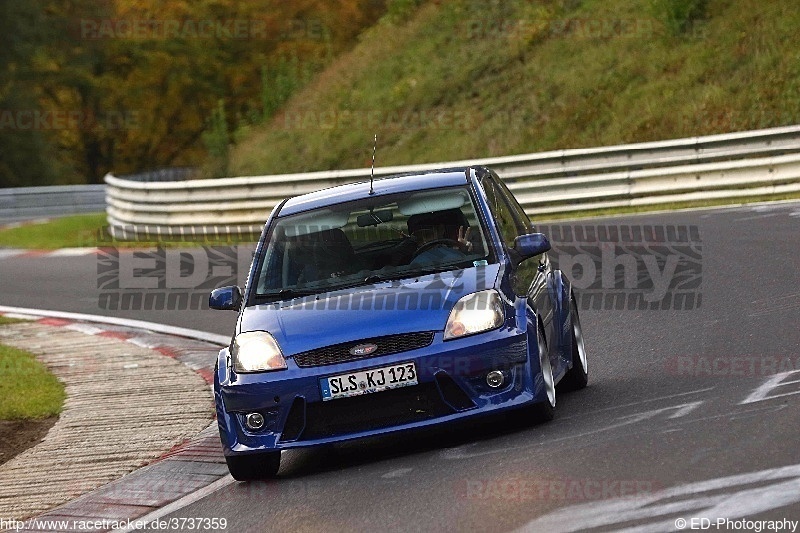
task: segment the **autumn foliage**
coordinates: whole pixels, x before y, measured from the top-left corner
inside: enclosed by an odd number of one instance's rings
[[[134,0],[60,0],[19,2],[7,0],[0,2],[0,131],[0,187],[50,183],[99,182],[107,171],[122,174],[163,167],[194,166],[207,159],[209,149],[224,152],[227,134],[269,117],[297,86],[354,43],[359,33],[383,14],[383,0],[213,0],[145,2]]]

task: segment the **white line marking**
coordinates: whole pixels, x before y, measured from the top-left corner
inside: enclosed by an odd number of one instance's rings
[[[758,317],[780,312],[791,311],[795,309],[800,308],[800,302],[790,304],[785,304],[781,306],[778,306],[751,313],[748,314],[748,317]]]
[[[226,476],[206,486],[142,517],[132,520],[132,524],[137,523],[147,524],[186,507],[202,499],[235,482],[235,480],[229,475]],[[112,531],[112,533],[124,533],[128,531],[142,529],[144,528],[123,528]]]
[[[643,412],[621,417],[619,419],[629,421],[610,426],[608,429],[646,420],[654,417],[662,413],[675,410],[676,411],[666,418],[671,419],[679,418],[687,415],[705,402],[701,401],[697,401],[690,403],[658,409]]]
[[[0,259],[9,258],[17,256],[22,254],[26,252],[25,250],[18,250],[14,249],[4,250],[0,249]]]
[[[676,405],[633,414],[615,418],[617,422],[595,429],[562,437],[550,439],[546,441],[548,445],[568,440],[584,438],[648,420],[668,411],[675,411],[666,419],[673,419],[685,416],[704,403],[704,401],[697,401],[688,403]],[[545,442],[534,442],[521,445],[474,452],[470,452],[465,449],[475,446],[479,443],[473,443],[440,451],[440,456],[445,459],[452,460],[465,459],[525,449],[530,447],[544,444]]]
[[[734,219],[734,222],[740,222],[760,219],[772,217],[781,215],[783,213],[763,213],[753,216],[746,217]]]
[[[381,476],[381,478],[390,479],[402,477],[411,472],[414,468],[401,468],[386,473]]]
[[[72,257],[88,255],[98,252],[96,248],[63,248],[61,249],[55,250],[46,254],[46,256],[51,257]]]
[[[780,297],[774,298],[753,300],[751,303],[754,305],[765,304],[771,304],[777,301],[797,299],[800,298],[800,292],[796,293],[792,293]]]
[[[144,321],[103,316],[48,310],[42,310],[4,306],[0,306],[0,313],[14,313],[24,315],[34,315],[38,317],[47,317],[114,325],[147,330],[160,333],[204,341],[223,346],[229,345],[230,337],[185,328],[170,326]]]
[[[567,532],[598,528],[617,531],[675,531],[676,519],[706,518],[714,524],[717,519],[730,519],[756,516],[800,501],[800,464],[680,485],[650,494],[592,502],[563,507],[531,521],[516,531],[558,531]],[[631,525],[636,520],[640,525]]]
[[[774,413],[782,410],[787,405],[781,405],[773,407],[765,407],[736,412],[735,413],[727,412],[720,414],[680,421],[682,425],[691,424],[722,419],[727,418],[731,421],[743,419],[758,415],[762,415],[766,413]]]
[[[684,396],[692,395],[712,391],[716,387],[709,387],[692,391],[665,396],[641,400],[629,403],[616,405],[610,407],[593,410],[578,414],[566,416],[558,416],[559,420],[566,420],[574,418],[584,418],[593,414],[605,411],[614,410],[627,407],[638,406],[642,404],[672,399]]]
[[[765,381],[762,385],[757,388],[744,400],[740,404],[740,405],[793,395],[800,394],[800,390],[794,391],[789,393],[785,393],[768,396],[769,393],[780,386],[789,385],[798,383],[798,380],[788,381],[783,381],[790,376],[800,373],[800,370],[794,370],[773,375]]]

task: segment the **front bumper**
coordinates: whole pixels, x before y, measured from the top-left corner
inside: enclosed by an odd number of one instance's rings
[[[229,375],[224,368],[215,376],[215,396],[219,428],[225,455],[232,455],[313,446],[438,424],[546,400],[541,379],[533,380],[539,373],[538,353],[530,354],[526,332],[505,328],[443,343],[441,332],[437,332],[430,346],[401,353],[339,364],[300,369],[290,357],[287,370],[269,373]],[[346,398],[322,401],[319,380],[324,377],[396,364],[402,362],[415,362],[418,375],[418,385]],[[260,431],[251,431],[244,426],[244,415],[255,411],[263,413],[266,423]],[[501,387],[494,389],[486,385],[486,373],[500,369],[507,378]]]

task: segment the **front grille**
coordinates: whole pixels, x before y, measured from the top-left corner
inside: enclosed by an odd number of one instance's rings
[[[358,396],[306,404],[306,425],[300,439],[310,440],[354,433],[422,421],[450,414],[454,412],[442,399],[434,382]]]
[[[398,353],[420,348],[430,345],[433,340],[434,332],[417,332],[411,333],[399,334],[360,340],[328,346],[296,354],[293,358],[299,367],[310,367],[321,366],[358,360]],[[364,344],[373,344],[378,347],[374,352],[364,355],[354,355],[350,353],[351,348]]]

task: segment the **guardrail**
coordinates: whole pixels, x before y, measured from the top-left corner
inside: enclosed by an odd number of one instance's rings
[[[771,195],[800,191],[800,125],[772,129],[597,148],[562,150],[522,155],[430,164],[375,168],[376,177],[435,168],[483,165],[493,168],[508,183],[530,216],[535,219],[552,213],[640,205],[652,205],[712,198],[735,198],[754,195]],[[348,170],[171,182],[143,183],[106,175],[109,226],[116,237],[132,238],[142,234],[163,236],[193,233],[258,233],[272,208],[284,198],[340,184],[369,179],[370,168]]]
[[[131,181],[144,182],[173,182],[190,180],[197,177],[198,170],[191,167],[176,167],[172,168],[158,169],[135,174],[125,175],[124,179]]]
[[[82,213],[102,212],[106,211],[106,186],[101,184],[95,185],[76,185],[29,187],[0,189],[0,220],[8,222],[42,217],[57,216]]]

